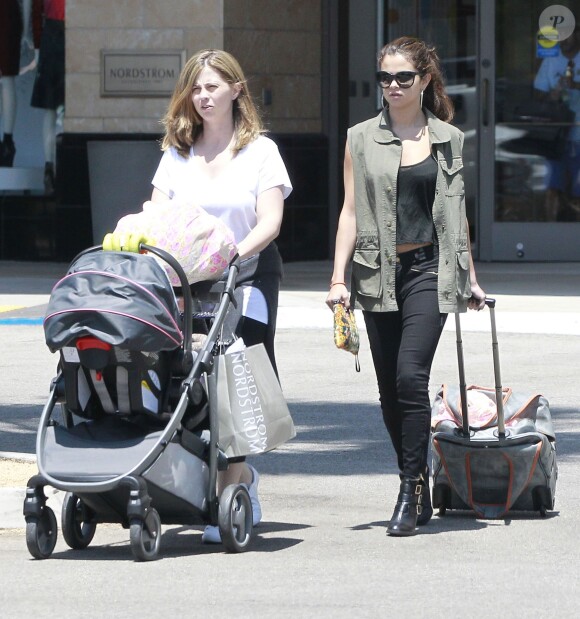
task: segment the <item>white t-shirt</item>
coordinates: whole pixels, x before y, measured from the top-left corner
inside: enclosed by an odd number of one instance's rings
[[[560,79],[564,76],[569,60],[560,53],[558,56],[544,58],[542,61],[534,82],[534,88],[544,92],[548,92],[558,86]],[[575,112],[575,121],[577,125],[580,121],[580,89],[566,89],[568,100],[567,104],[570,109]],[[580,52],[578,52],[573,60],[574,64],[574,69],[573,80],[580,83]],[[575,126],[570,133],[568,139],[571,141],[580,141],[580,126]]]
[[[275,143],[265,136],[259,136],[236,155],[216,178],[212,179],[200,173],[191,156],[186,159],[180,156],[173,147],[165,151],[152,182],[155,187],[177,202],[192,202],[202,207],[209,213],[223,220],[234,233],[236,242],[242,241],[257,223],[256,210],[257,197],[260,193],[281,185],[284,199],[291,193],[292,187],[286,168]],[[191,155],[195,152],[192,146]]]

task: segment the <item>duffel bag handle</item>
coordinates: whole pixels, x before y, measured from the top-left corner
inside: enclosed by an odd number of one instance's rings
[[[499,348],[497,338],[497,331],[495,317],[495,312],[496,298],[486,297],[485,302],[490,311],[490,315],[495,388],[497,412],[498,436],[501,439],[505,438],[505,421],[503,405],[503,393],[501,381],[501,375],[499,355]],[[456,343],[458,360],[459,382],[462,413],[462,431],[464,436],[469,437],[470,433],[468,414],[468,410],[467,389],[465,377],[465,370],[463,350],[463,346],[459,313],[455,313],[456,339]]]

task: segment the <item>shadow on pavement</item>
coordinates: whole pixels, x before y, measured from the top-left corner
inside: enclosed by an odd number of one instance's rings
[[[38,427],[38,423],[44,406],[38,405],[11,404],[11,405],[0,405],[0,451],[34,454],[35,450],[36,435]]]
[[[356,402],[346,404],[294,402],[289,405],[297,430],[297,436],[286,445],[261,457],[258,466],[260,471],[273,474],[295,473],[300,474],[331,475],[398,474],[395,455],[381,417],[378,405]],[[580,456],[580,432],[568,430],[577,420],[577,411],[566,408],[551,408],[556,430],[559,463]]]
[[[338,404],[334,402],[315,403],[294,401],[288,404],[297,429],[297,436],[281,448],[259,456],[258,470],[271,474],[354,475],[373,474],[398,474],[394,452],[382,420],[378,405],[358,402]],[[41,405],[34,406],[13,404],[0,406],[0,451],[28,453],[34,454],[37,428],[42,409]],[[580,455],[580,432],[566,429],[575,426],[579,413],[573,409],[552,407],[552,414],[557,436],[558,462],[564,462]]]
[[[227,554],[221,544],[201,544],[202,527],[177,526],[163,525],[163,529],[159,559],[197,555],[218,554]],[[134,561],[129,540],[129,531],[126,529],[126,540],[100,545],[97,537],[94,543],[81,552],[69,549],[53,553],[51,558],[70,561],[80,560],[85,561],[102,561],[121,560]],[[310,525],[271,522],[273,523],[261,523],[258,529],[254,530],[254,536],[247,552],[277,552],[293,547],[303,542],[303,539],[273,536],[264,537],[263,534],[279,531],[293,531],[308,528]]]
[[[488,522],[477,520],[467,512],[463,512],[460,516],[455,514],[450,517],[446,516],[445,518],[434,516],[428,524],[428,525],[420,527],[418,533],[425,534],[433,534],[464,531],[473,531],[482,529],[488,527]],[[349,528],[353,531],[366,531],[376,527],[383,529],[387,528],[388,520],[360,524]]]

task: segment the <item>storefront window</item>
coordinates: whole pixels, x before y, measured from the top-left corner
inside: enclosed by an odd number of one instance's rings
[[[495,222],[553,222],[580,221],[580,35],[578,6],[576,2],[559,2],[557,6],[544,0],[505,0],[496,4],[496,146],[495,165],[496,187]],[[557,29],[539,28],[545,23],[555,25]],[[570,25],[566,32],[559,27],[563,22]]]

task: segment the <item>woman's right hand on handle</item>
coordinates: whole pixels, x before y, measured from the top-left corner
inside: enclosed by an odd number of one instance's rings
[[[350,296],[347,289],[346,285],[343,283],[336,283],[331,286],[326,300],[326,303],[332,311],[334,304],[338,302],[343,304],[347,310],[350,306]]]

